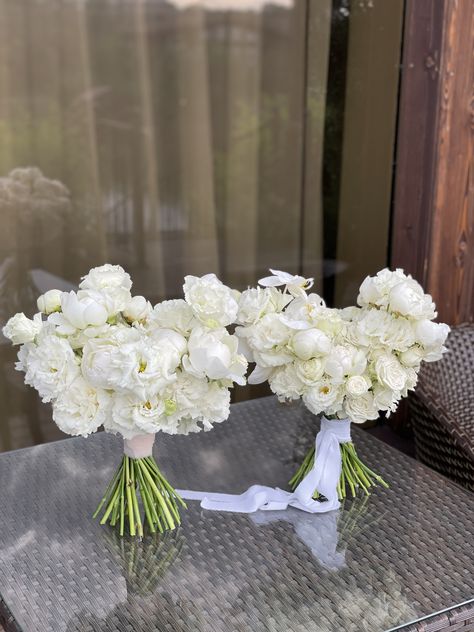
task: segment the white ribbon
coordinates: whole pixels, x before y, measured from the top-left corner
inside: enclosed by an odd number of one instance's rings
[[[152,451],[155,439],[155,434],[144,434],[142,435],[138,435],[130,439],[124,439],[124,452],[126,456],[136,459],[152,456]]]
[[[208,510],[244,513],[252,513],[258,510],[270,511],[277,510],[284,510],[291,506],[309,513],[322,513],[338,509],[340,505],[337,493],[337,486],[341,472],[342,466],[340,443],[350,442],[350,420],[330,420],[322,418],[320,432],[316,435],[315,446],[315,459],[313,467],[292,493],[278,488],[274,488],[258,485],[254,485],[241,495],[190,491],[191,490],[176,490],[183,499],[190,500],[201,500],[201,507]],[[326,501],[315,501],[312,497],[315,490],[326,497]]]

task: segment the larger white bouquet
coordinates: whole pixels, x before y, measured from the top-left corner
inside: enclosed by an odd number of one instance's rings
[[[131,296],[131,277],[119,266],[107,264],[92,270],[83,278],[78,292],[48,291],[38,299],[39,313],[31,320],[21,313],[11,318],[3,329],[4,336],[20,346],[16,368],[25,372],[25,382],[35,388],[44,402],[51,402],[54,422],[67,434],[88,436],[103,426],[106,431],[124,436],[124,457],[95,514],[105,507],[101,523],[119,524],[122,536],[128,519],[130,535],[143,535],[143,525],[138,502],[139,492],[151,532],[172,529],[180,523],[178,505],[184,503],[161,473],[151,454],[155,433],[183,434],[211,429],[214,423],[223,422],[229,416],[230,388],[234,382],[243,384],[248,361],[238,351],[238,338],[226,330],[237,316],[239,294],[224,285],[212,274],[200,278],[189,276],[184,279],[184,299],[163,301],[153,307],[143,296]]]
[[[445,351],[444,343],[450,329],[446,324],[432,322],[437,315],[432,299],[415,280],[400,269],[393,271],[384,269],[375,276],[366,278],[360,287],[356,306],[343,309],[330,309],[316,293],[308,293],[313,281],[278,271],[259,281],[261,287],[245,290],[240,297],[236,333],[240,337],[249,360],[257,363],[248,383],[267,381],[280,401],[301,399],[312,413],[324,416],[326,429],[339,437],[342,465],[337,491],[339,498],[346,497],[346,484],[354,494],[358,486],[366,491],[377,482],[387,484],[360,460],[350,439],[348,422],[359,423],[378,418],[380,411],[390,414],[415,386],[421,363],[438,360]],[[290,483],[293,489],[314,469],[315,448],[313,446]],[[348,420],[345,431],[341,433],[342,425],[334,422]],[[323,490],[314,489],[314,497]]]

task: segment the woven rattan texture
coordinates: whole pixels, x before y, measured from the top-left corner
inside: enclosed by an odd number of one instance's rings
[[[474,362],[474,324],[464,324],[452,329],[447,344],[449,351],[439,362],[423,364],[416,391],[410,398],[417,455],[420,460],[464,486],[474,491],[474,382],[473,378]]]
[[[474,496],[358,429],[352,431],[360,454],[392,484],[391,490],[378,489],[369,498],[348,502],[340,512],[312,516],[296,510],[241,515],[201,511],[197,503],[190,503],[179,531],[164,538],[147,536],[143,542],[119,539],[109,527],[100,527],[90,516],[121,455],[120,439],[101,433],[86,440],[79,438],[0,455],[0,505],[2,509],[0,576],[0,594],[20,630],[31,632],[327,632],[376,632],[407,624],[439,610],[456,606],[474,596]],[[283,486],[317,431],[317,422],[299,406],[280,406],[273,397],[234,405],[230,419],[210,433],[184,437],[159,436],[154,453],[172,483],[181,488],[240,492],[254,482]]]

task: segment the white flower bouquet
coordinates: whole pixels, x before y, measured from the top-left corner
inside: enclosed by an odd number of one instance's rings
[[[343,309],[328,308],[321,297],[308,291],[312,285],[312,280],[278,271],[259,281],[261,287],[248,289],[240,295],[237,321],[240,325],[236,330],[247,358],[257,364],[249,379],[249,383],[267,382],[280,401],[302,399],[307,408],[316,415],[323,415],[321,438],[331,435],[339,442],[341,467],[337,470],[337,498],[345,498],[347,486],[354,497],[358,487],[368,493],[370,487],[378,483],[387,486],[386,482],[361,461],[350,438],[350,422],[359,423],[378,418],[380,411],[390,414],[415,386],[421,362],[438,360],[445,350],[444,343],[449,332],[448,325],[432,322],[437,314],[432,300],[415,280],[399,269],[392,271],[384,269],[375,276],[366,278],[360,288],[356,306]],[[289,483],[294,491],[315,468],[315,452],[319,456],[318,439]],[[311,490],[314,499],[327,495],[320,473],[312,478],[316,486]],[[321,450],[321,459],[329,453],[329,444],[325,440],[326,448]]]
[[[234,382],[243,384],[248,361],[238,351],[238,338],[225,329],[236,319],[239,294],[222,284],[215,275],[185,278],[183,299],[164,301],[153,307],[143,296],[131,296],[132,280],[120,266],[106,265],[91,270],[83,279],[78,292],[48,291],[38,299],[39,313],[31,320],[21,313],[11,318],[3,329],[4,335],[20,347],[16,369],[25,372],[25,383],[36,388],[43,402],[51,402],[54,420],[62,431],[71,435],[87,436],[101,428],[124,437],[124,456],[94,515],[103,511],[101,523],[118,524],[122,536],[127,523],[130,534],[142,536],[145,518],[151,532],[173,529],[180,524],[179,507],[185,504],[163,475],[152,455],[155,433],[183,434],[211,429],[214,423],[223,422],[229,416],[230,388]],[[143,522],[139,502],[140,496],[145,516]]]

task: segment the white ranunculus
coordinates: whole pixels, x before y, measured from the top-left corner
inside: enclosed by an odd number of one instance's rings
[[[396,357],[390,354],[381,354],[375,361],[374,368],[377,379],[381,385],[394,391],[402,391],[405,387],[407,379],[407,371],[400,363]]]
[[[346,391],[348,395],[355,397],[359,397],[368,391],[371,384],[369,380],[365,376],[359,375],[355,375],[348,378],[346,382]]]
[[[287,347],[287,345],[293,332],[289,327],[282,322],[279,315],[275,313],[271,313],[266,315],[254,325],[244,328],[238,328],[237,335],[244,337],[247,341],[253,353],[255,361],[263,367],[278,366],[285,364],[293,359],[293,355]]]
[[[297,376],[306,386],[314,386],[322,377],[324,373],[324,361],[318,357],[303,361],[297,359],[294,364]]]
[[[406,367],[419,367],[421,362],[424,358],[424,354],[423,350],[419,347],[415,345],[400,354],[399,357],[400,362]]]
[[[231,380],[240,384],[245,384],[244,374],[247,368],[246,358],[238,353],[238,339],[227,332],[224,328],[211,330],[200,327],[196,327],[192,332],[188,342],[188,355],[183,357],[183,367],[190,373],[198,377],[207,377],[212,380]]]
[[[357,298],[358,305],[362,306],[375,305],[379,307],[388,307],[390,289],[398,283],[404,281],[408,278],[400,268],[393,271],[386,268],[377,273],[374,277],[367,276],[362,283],[359,290],[359,294]]]
[[[80,375],[79,361],[67,340],[51,334],[43,337],[38,345],[30,343],[22,347],[18,355],[19,360],[15,369],[25,371],[25,383],[35,388],[44,402],[49,402],[58,397],[60,393],[68,389],[71,382]]]
[[[32,342],[40,332],[43,326],[41,315],[41,313],[35,315],[33,319],[27,318],[24,313],[18,313],[11,318],[10,318],[2,330],[3,335],[10,340],[14,344],[22,344]]]
[[[51,289],[40,296],[37,300],[37,306],[40,312],[44,314],[48,315],[61,309],[61,301],[62,291],[55,289]]]
[[[132,298],[123,312],[123,315],[127,321],[131,323],[141,321],[145,321],[151,312],[152,307],[149,301],[147,301],[145,297],[137,295]]]
[[[398,283],[390,290],[388,307],[390,311],[415,319],[433,319],[436,315],[435,306],[430,295],[424,293],[423,289],[413,278],[410,277]]]
[[[235,322],[238,311],[238,302],[239,294],[223,284],[214,274],[208,274],[202,277],[186,276],[183,288],[186,301],[192,308],[197,318],[208,328],[217,328],[227,326]]]
[[[270,387],[273,393],[275,393],[280,401],[299,399],[305,390],[305,385],[299,377],[294,365],[290,363],[286,366],[277,368],[272,374],[269,380]]]
[[[315,386],[308,389],[303,395],[303,400],[308,409],[313,413],[317,415],[321,413],[334,414],[342,405],[343,398],[340,387],[327,380],[324,380]]]
[[[90,326],[97,327],[105,325],[107,321],[108,315],[107,311],[102,305],[91,298],[86,296],[79,297],[74,291],[68,293],[64,292],[61,296],[61,312],[56,312],[49,315],[48,322],[55,324],[58,333],[64,335],[71,335]]]
[[[450,327],[443,323],[436,323],[426,319],[416,322],[415,329],[415,333],[416,341],[424,347],[428,348],[437,347],[441,347],[445,342],[450,331]]]
[[[156,305],[150,315],[148,325],[150,329],[154,327],[173,329],[180,333],[187,335],[196,326],[198,322],[190,305],[183,299],[174,299],[161,302]]]
[[[344,403],[344,410],[347,417],[354,423],[363,423],[368,420],[373,420],[378,418],[379,414],[374,402],[373,393],[367,392],[357,396],[346,396]]]
[[[331,349],[331,341],[328,336],[319,330],[314,328],[310,329],[299,331],[292,337],[290,345],[297,357],[302,360],[307,360],[314,357],[328,354]]]
[[[79,376],[69,384],[67,389],[62,391],[53,404],[53,419],[62,432],[72,435],[81,435],[85,437],[94,432],[106,421],[109,415],[110,396],[103,391],[97,391],[80,376]]]
[[[325,361],[325,372],[334,379],[341,382],[345,376],[356,375],[360,375],[365,371],[367,364],[366,355],[364,351],[351,345],[335,345],[331,350]]]
[[[79,287],[85,290],[98,290],[100,291],[106,288],[122,288],[128,290],[130,290],[132,286],[132,282],[129,274],[125,272],[123,268],[119,265],[104,264],[104,265],[91,269],[87,275],[83,277]]]

